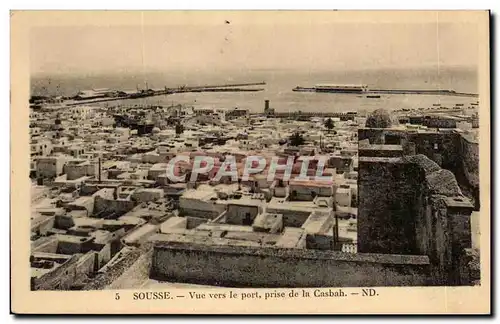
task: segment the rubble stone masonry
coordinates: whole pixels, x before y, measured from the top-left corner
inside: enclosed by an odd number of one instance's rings
[[[429,284],[430,272],[428,258],[424,256],[368,254],[357,254],[329,251],[233,246],[214,246],[190,243],[170,242],[158,242],[154,247],[151,272],[151,278],[161,280],[200,283],[230,287],[350,287],[385,286],[419,286]]]

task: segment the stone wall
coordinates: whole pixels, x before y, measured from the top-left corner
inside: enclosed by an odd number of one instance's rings
[[[171,243],[158,243],[154,248],[151,272],[151,277],[160,280],[201,283],[224,286],[245,287],[356,287],[379,286],[419,286],[429,284],[429,267],[428,258],[424,256],[365,254],[357,254],[327,251],[231,246],[212,246],[169,242]]]
[[[76,273],[76,264],[78,263],[79,255],[74,255],[73,257],[57,268],[50,272],[38,278],[31,278],[31,290],[65,290],[70,289],[72,283],[74,282]]]
[[[475,210],[479,210],[480,206],[479,201],[479,149],[477,141],[469,138],[469,135],[460,133],[453,131],[439,131],[417,132],[412,130],[394,129],[380,129],[360,128],[358,131],[358,137],[360,141],[367,140],[372,144],[395,144],[400,143],[403,147],[405,155],[413,155],[422,154],[437,163],[440,167],[451,171],[455,176],[465,195],[474,202]]]
[[[96,264],[96,268],[99,269],[105,265],[111,258],[112,257],[111,250],[111,242],[110,242],[106,244],[98,244],[94,243],[92,247],[93,250],[96,251],[97,257]]]
[[[401,145],[387,144],[380,144],[376,145],[372,144],[367,145],[363,145],[359,144],[359,156],[380,157],[401,157],[403,154],[403,149]]]
[[[147,254],[150,249],[150,245],[146,245],[141,248],[135,248],[128,251],[115,262],[110,266],[106,266],[106,271],[102,271],[98,272],[97,276],[90,281],[82,290],[102,290],[107,286],[111,284],[121,276],[127,269],[131,268],[138,259],[143,255]]]
[[[419,154],[425,155],[443,168],[448,169],[455,173],[454,171],[461,166],[460,138],[460,134],[453,132],[418,132],[399,129],[377,129],[361,128],[358,132],[359,141],[368,139],[371,144],[389,144],[388,141],[392,144],[402,144],[405,154],[409,154],[410,145],[415,150],[412,155]]]
[[[421,213],[423,194],[422,184],[425,176],[419,168],[411,164],[402,163],[401,159],[391,158],[378,158],[360,157],[359,162],[358,195],[359,202],[358,215],[358,251],[369,253],[417,254],[417,248],[415,231],[416,221],[415,216]]]
[[[398,158],[375,158],[361,157],[359,163],[359,177],[358,181],[359,195],[358,234],[358,252],[370,253],[421,254],[429,256],[434,282],[449,285],[459,285],[468,284],[467,274],[465,274],[465,249],[471,248],[471,239],[470,216],[473,208],[470,202],[462,193],[454,176],[451,171],[440,168],[438,164],[423,154]]]
[[[470,140],[464,137],[461,137],[461,150],[463,158],[464,166],[464,171],[465,175],[471,186],[475,187],[479,187],[479,147],[478,143]]]
[[[450,170],[455,174],[461,168],[462,158],[459,142],[460,136],[458,133],[451,132],[441,133],[436,132],[434,133],[411,133],[408,137],[409,142],[415,143],[416,154],[423,154],[438,164],[442,168]]]
[[[462,163],[462,169],[464,177],[465,182],[469,185],[467,189],[470,193],[471,198],[474,200],[475,210],[479,211],[480,207],[479,176],[479,146],[478,142],[467,138],[466,136],[461,136],[460,141],[461,145]]]
[[[95,259],[95,252],[90,252],[84,255],[80,254],[73,255],[69,260],[55,269],[38,278],[31,278],[31,290],[70,290],[74,285],[76,283],[86,279],[95,271],[94,265]]]
[[[98,265],[97,258],[98,253],[94,251],[91,251],[81,256],[76,266],[76,275],[79,276],[87,275],[95,273],[98,269]]]

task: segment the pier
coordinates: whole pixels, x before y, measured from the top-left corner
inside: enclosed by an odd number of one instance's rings
[[[121,91],[116,91],[117,95],[91,99],[87,100],[83,99],[75,100],[71,100],[64,102],[64,106],[74,106],[78,105],[114,101],[121,100],[134,99],[171,94],[193,92],[254,92],[263,91],[263,88],[241,88],[243,87],[267,85],[263,80],[262,82],[242,83],[219,84],[215,85],[189,86],[181,86],[173,88],[153,89],[142,90],[131,94],[126,94]]]

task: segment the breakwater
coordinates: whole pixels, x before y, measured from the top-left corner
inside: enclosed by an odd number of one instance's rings
[[[458,92],[451,90],[432,89],[428,90],[406,89],[371,89],[364,91],[353,91],[333,90],[329,91],[323,90],[319,91],[319,90],[313,87],[296,87],[291,90],[297,92],[309,92],[328,93],[355,94],[360,95],[387,94],[400,94],[423,95],[445,95],[449,96],[472,97],[478,97],[478,94],[472,93]]]
[[[107,96],[85,100],[86,99],[72,100],[68,100],[62,103],[65,106],[74,106],[78,105],[123,100],[142,98],[165,95],[180,93],[197,92],[256,92],[263,91],[263,88],[244,88],[242,87],[253,86],[266,85],[266,82],[255,82],[253,83],[245,83],[223,84],[199,86],[183,86],[175,88],[153,89],[144,90],[129,94],[120,94],[112,96]]]
[[[472,93],[456,92],[452,90],[423,90],[401,89],[372,89],[367,92],[367,94],[406,94],[429,95],[448,95],[452,96],[473,97],[478,97],[478,94]]]

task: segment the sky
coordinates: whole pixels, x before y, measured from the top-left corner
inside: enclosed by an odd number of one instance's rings
[[[198,24],[133,25],[44,27],[33,27],[30,36],[30,69],[32,74],[49,73],[82,73],[154,71],[248,69],[286,69],[311,70],[332,69],[351,70],[385,68],[414,68],[440,65],[474,67],[478,66],[478,24],[468,23],[342,23],[303,21],[269,24],[257,24],[221,20],[220,23]]]

